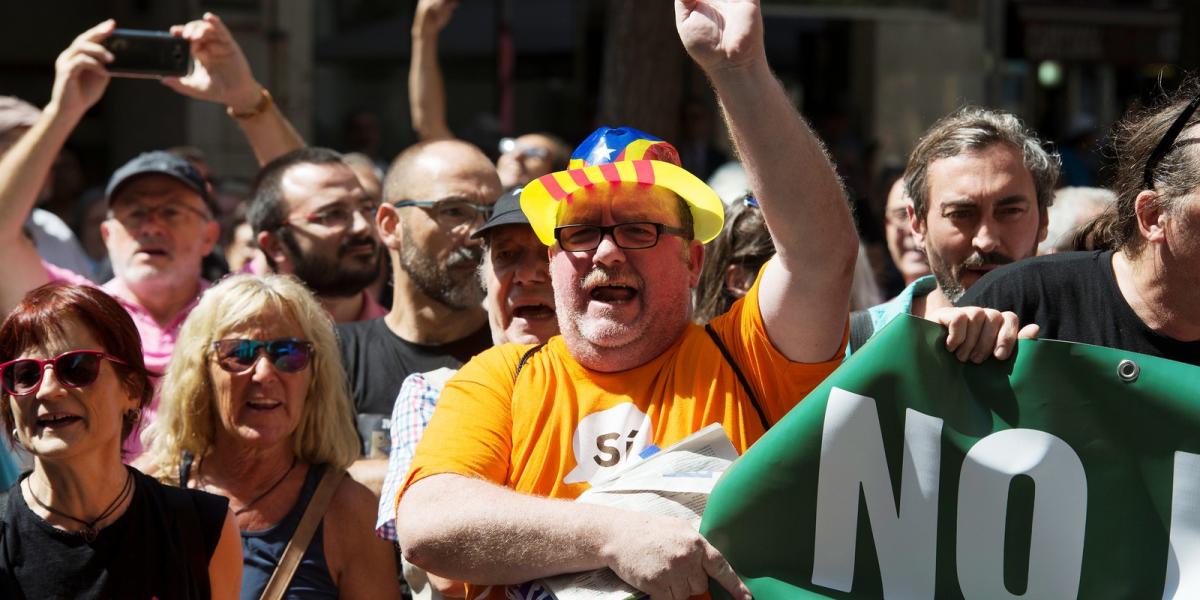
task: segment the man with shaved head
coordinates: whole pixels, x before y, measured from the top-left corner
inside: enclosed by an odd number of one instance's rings
[[[385,317],[339,326],[339,342],[357,413],[360,434],[369,447],[386,447],[387,437],[383,423],[391,411],[402,382],[409,373],[430,371],[443,367],[456,368],[492,344],[487,315],[482,307],[483,293],[476,276],[482,253],[480,242],[470,237],[484,223],[502,188],[495,167],[477,147],[458,140],[422,142],[405,150],[392,164],[384,184],[384,201],[375,216],[378,234],[390,258],[393,275],[393,305]],[[361,481],[382,483],[387,461],[379,460],[367,467],[365,462],[355,476]]]

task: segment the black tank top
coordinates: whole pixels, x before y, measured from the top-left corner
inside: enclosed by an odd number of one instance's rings
[[[228,509],[228,499],[206,493],[166,486],[128,466],[136,484],[129,507],[115,522],[101,530],[92,544],[86,543],[80,535],[53,528],[29,509],[19,488],[27,472],[10,491],[6,513],[0,531],[0,597],[33,600],[53,598],[90,599],[208,599],[210,595],[207,567],[217,545]]]

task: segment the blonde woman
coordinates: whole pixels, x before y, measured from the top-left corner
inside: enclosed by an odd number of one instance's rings
[[[283,578],[288,597],[321,598],[399,598],[392,548],[373,534],[374,497],[365,487],[341,475],[358,454],[358,443],[331,321],[310,292],[291,277],[238,275],[228,278],[207,291],[184,324],[161,388],[160,416],[144,436],[150,448],[143,464],[163,481],[228,497],[242,538],[244,571],[241,597],[245,600],[263,597],[269,580]],[[303,556],[293,574],[278,568],[285,549],[306,520],[320,519],[304,548]],[[321,489],[333,489],[321,516]]]

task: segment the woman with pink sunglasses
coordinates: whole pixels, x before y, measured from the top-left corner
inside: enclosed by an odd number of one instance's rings
[[[11,489],[0,530],[0,598],[236,598],[241,574],[237,532],[226,500],[210,494],[168,487],[122,463],[121,445],[138,423],[141,411],[152,398],[151,374],[144,367],[140,339],[130,316],[115,300],[97,288],[52,283],[31,291],[0,325],[0,414],[10,443],[24,448],[33,458],[33,468]]]

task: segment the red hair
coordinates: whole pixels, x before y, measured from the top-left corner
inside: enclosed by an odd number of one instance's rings
[[[124,308],[105,292],[94,287],[52,282],[30,291],[0,324],[0,364],[12,360],[30,348],[45,346],[52,338],[65,336],[64,324],[70,318],[83,325],[100,344],[104,351],[125,361],[127,366],[109,363],[124,373],[123,383],[132,395],[138,397],[140,409],[146,407],[152,399],[153,389],[150,379],[153,374],[145,368],[140,336],[132,319]],[[4,424],[4,433],[13,444],[12,430],[15,426],[9,395],[0,391],[0,416]],[[122,428],[122,439],[126,438],[137,423],[127,419]]]

